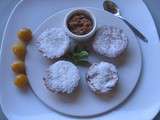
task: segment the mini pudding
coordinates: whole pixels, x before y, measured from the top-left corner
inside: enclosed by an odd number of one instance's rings
[[[91,12],[92,11],[90,11],[86,9],[75,9],[77,10],[73,10],[69,12],[66,16],[64,21],[64,25],[66,32],[71,38],[81,41],[83,41],[93,36],[95,32],[96,28],[96,20],[94,16]]]
[[[51,65],[47,70],[44,77],[44,81],[46,88],[52,92],[57,93],[62,93],[69,94],[73,92],[74,90],[78,85],[80,78],[79,71],[75,65],[70,62],[61,60],[62,61],[59,61]]]
[[[66,35],[63,29],[64,28],[50,28],[52,29],[48,29],[43,32],[38,38],[36,42],[37,42],[37,46],[39,50],[43,55],[44,56],[50,59],[53,59],[58,58],[62,56],[66,53],[69,48],[70,44],[70,40],[69,36]]]
[[[116,85],[118,81],[119,77],[118,78],[118,73],[116,68],[113,64],[105,62],[101,62],[97,64],[94,64],[89,68],[86,79],[89,87],[91,88],[91,90],[97,94],[106,94],[110,92]]]
[[[96,34],[94,39],[93,46],[94,51],[95,51],[99,54],[110,58],[114,58],[118,56],[122,53],[123,53],[126,48],[127,48],[128,42],[128,38],[125,33],[121,29],[111,26],[102,26],[104,27],[100,27]]]

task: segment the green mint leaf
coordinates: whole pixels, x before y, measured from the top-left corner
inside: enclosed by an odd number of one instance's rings
[[[73,57],[76,59],[81,59],[89,56],[89,53],[86,51],[82,51],[78,53],[73,53]]]
[[[88,57],[89,53],[86,51],[81,51],[79,54],[80,58]]]

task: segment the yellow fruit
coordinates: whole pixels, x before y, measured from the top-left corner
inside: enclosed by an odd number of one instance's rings
[[[20,29],[17,33],[18,38],[22,41],[26,43],[28,43],[32,38],[32,31],[30,29],[26,28],[21,28],[23,29]]]
[[[19,73],[25,73],[25,65],[23,61],[18,61],[14,62],[11,66],[11,67],[14,72],[18,74]]]
[[[23,74],[18,74],[20,75],[17,75],[15,80],[14,83],[17,87],[21,88],[25,88],[27,85],[27,80],[28,82],[27,76]]]
[[[12,46],[12,50],[13,52],[16,56],[18,58],[22,60],[26,59],[25,58],[26,51],[26,47],[24,43],[20,42],[17,43]]]

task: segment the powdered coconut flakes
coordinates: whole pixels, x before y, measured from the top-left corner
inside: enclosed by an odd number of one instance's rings
[[[59,58],[59,57],[63,56],[68,49],[70,44],[70,38],[67,36],[62,28],[50,28],[52,29],[48,29],[43,32],[38,38],[36,42],[37,42],[38,49],[43,53],[43,57],[44,56],[51,59],[55,58]]]
[[[114,58],[120,55],[126,48],[128,44],[128,38],[124,32],[124,31],[118,28],[111,26],[105,26],[107,25],[100,27],[96,34],[95,39],[93,43],[93,47],[95,51],[101,55],[112,58]]]
[[[89,68],[87,76],[87,82],[92,91],[96,92],[97,93],[107,93],[111,91],[118,81],[119,77],[118,79],[118,73],[116,68],[113,64],[105,62],[99,62],[101,63],[94,64]]]
[[[70,94],[78,85],[80,78],[79,71],[77,67],[73,64],[71,62],[60,60],[62,61],[59,61],[51,65],[46,72],[45,76],[44,77],[45,86],[51,91],[57,93],[65,93]]]

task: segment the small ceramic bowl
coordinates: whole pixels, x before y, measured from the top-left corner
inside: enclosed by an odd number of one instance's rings
[[[68,14],[66,14],[64,21],[64,25],[65,31],[69,36],[75,40],[77,40],[79,42],[88,40],[90,38],[95,34],[97,26],[96,22],[96,18],[95,17],[91,11],[85,8],[79,8],[71,10]],[[71,17],[75,14],[76,14],[78,13],[82,13],[88,16],[92,21],[92,25],[93,25],[91,30],[89,30],[91,31],[83,35],[78,35],[72,32],[68,27],[68,22]]]

